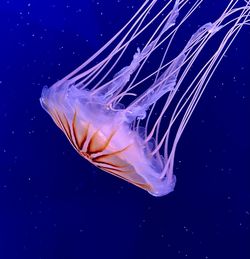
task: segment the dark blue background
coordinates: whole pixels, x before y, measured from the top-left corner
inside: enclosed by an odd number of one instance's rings
[[[1,93],[0,112],[0,259],[44,259],[113,258],[142,258],[146,259],[163,258],[195,258],[206,259],[229,258],[250,259],[250,167],[249,163],[250,147],[249,126],[250,96],[250,34],[249,27],[243,30],[222,62],[201,100],[181,139],[176,156],[175,172],[177,176],[177,183],[175,191],[169,195],[161,198],[156,198],[137,188],[106,173],[101,172],[77,155],[63,135],[40,106],[39,99],[43,85],[50,85],[67,74],[95,51],[121,27],[140,5],[143,1],[136,1],[80,0],[42,0],[0,0],[0,89]],[[205,1],[201,20],[196,22],[200,25],[209,20],[209,16],[224,6],[226,1]]]

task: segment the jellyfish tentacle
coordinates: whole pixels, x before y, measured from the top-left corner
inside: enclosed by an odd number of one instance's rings
[[[76,84],[77,87],[84,88],[90,84],[101,72],[108,64],[116,54],[125,49],[126,49],[130,42],[140,35],[141,34],[143,30],[139,30],[141,31],[132,36],[126,43],[124,43],[128,37],[129,35],[137,25],[139,23],[138,29],[140,27],[141,23],[145,18],[156,2],[158,0],[154,0],[145,8],[147,9],[140,8],[138,12],[137,13],[139,16],[133,24],[129,30],[112,51],[107,57],[97,64],[86,71],[83,72],[79,74],[76,74],[86,66],[86,65],[92,61],[111,45],[114,41],[128,26],[128,25],[132,23],[133,19],[133,18],[124,26],[123,30],[120,30],[116,36],[111,39],[108,43],[104,45],[101,52],[96,52],[99,54],[95,54],[89,59],[88,63],[87,61],[78,68],[76,69],[74,74],[71,75],[71,79],[70,80],[75,83],[75,82],[79,80],[81,81]],[[98,84],[92,88],[94,89],[96,88]],[[148,3],[149,1],[147,0],[144,4]],[[135,32],[137,32],[137,29],[135,29]],[[141,10],[143,12],[140,14]],[[90,80],[87,82],[85,81]],[[133,16],[136,17],[136,15]],[[69,78],[64,78],[67,79]]]
[[[147,4],[151,1],[149,0],[145,0],[141,7],[138,10],[126,24],[112,37],[109,41],[94,54],[81,65],[74,70],[62,79],[62,81],[65,81],[73,77],[74,76],[90,63],[97,57],[111,44],[136,18],[143,10]],[[151,4],[149,5],[151,5],[155,4],[156,0],[153,0]]]

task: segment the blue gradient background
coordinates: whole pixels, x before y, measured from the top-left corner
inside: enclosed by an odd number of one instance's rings
[[[175,172],[177,176],[177,183],[175,191],[169,195],[161,198],[155,198],[127,183],[97,169],[79,157],[46,113],[41,108],[39,102],[42,86],[51,84],[68,73],[94,52],[121,27],[140,5],[143,1],[43,0],[0,0],[0,88],[1,92],[0,115],[0,259],[34,259],[141,258],[145,259],[166,258],[219,259],[223,258],[250,259],[250,166],[249,162],[250,148],[250,123],[249,119],[250,105],[250,32],[249,27],[243,30],[222,62],[193,115],[182,137],[176,156]],[[200,25],[208,21],[207,14],[211,15],[224,6],[226,1],[214,1],[205,1],[201,20],[196,23]]]

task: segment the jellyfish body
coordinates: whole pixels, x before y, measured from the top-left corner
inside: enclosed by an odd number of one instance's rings
[[[194,33],[174,58],[167,58],[173,42],[182,26],[199,6],[203,0],[196,1],[188,8],[186,0],[169,1],[152,17],[147,21],[157,1],[145,1],[145,2],[132,18],[111,40],[79,67],[49,88],[44,87],[40,101],[43,107],[51,116],[55,123],[65,134],[72,145],[78,153],[99,168],[123,179],[147,191],[155,196],[161,196],[173,191],[176,181],[173,172],[174,158],[177,144],[184,129],[202,94],[221,59],[243,26],[249,24],[249,1],[230,1],[219,18],[213,22],[205,24]],[[117,70],[122,58],[126,57],[129,47],[155,23],[158,23],[154,32],[149,38],[142,49],[137,48],[129,65]],[[198,67],[198,72],[186,83],[190,69],[196,65],[197,60],[206,47],[208,43],[218,32],[222,37],[213,50]],[[163,53],[156,69],[146,76],[140,77],[143,71],[148,65],[148,60],[161,49]],[[160,106],[160,112],[156,119],[154,113]],[[95,62],[100,55],[105,55],[99,62]],[[109,53],[105,54],[110,47]]]

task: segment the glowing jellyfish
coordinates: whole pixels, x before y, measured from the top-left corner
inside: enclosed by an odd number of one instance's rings
[[[121,30],[99,50],[79,67],[49,88],[45,87],[42,92],[41,105],[50,115],[56,124],[65,134],[72,145],[78,153],[99,168],[146,190],[154,196],[161,196],[173,191],[176,181],[173,172],[174,159],[177,144],[190,117],[216,68],[227,50],[243,26],[249,23],[250,1],[241,1],[233,0],[229,2],[221,15],[213,22],[206,23],[193,33],[174,57],[172,57],[179,34],[183,33],[182,29],[203,0],[197,0],[192,5],[186,0],[167,1],[163,7],[159,7],[156,0],[147,0]],[[128,66],[120,67],[129,59],[133,59]],[[145,44],[140,48],[139,41],[142,37]],[[130,56],[132,48],[135,54]]]

